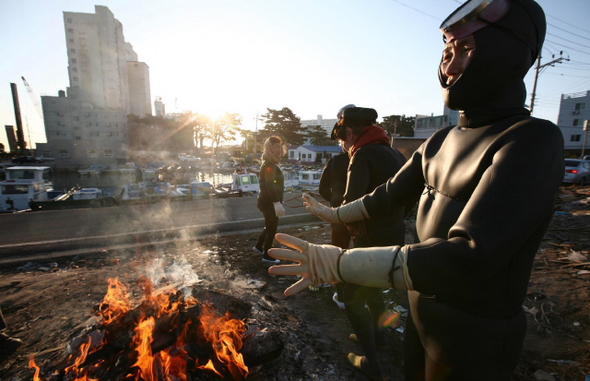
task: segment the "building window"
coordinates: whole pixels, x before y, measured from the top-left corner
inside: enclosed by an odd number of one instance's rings
[[[68,32],[71,33],[75,32],[74,31],[73,28],[68,28]]]
[[[75,140],[82,140],[81,137],[82,136],[77,136],[76,135]]]
[[[585,103],[576,103],[575,106],[575,110],[580,111],[580,110],[584,110],[585,108]]]
[[[74,72],[78,72],[77,68],[73,67],[72,70]]]
[[[71,37],[68,41],[71,43],[74,43],[74,39],[72,38]]]
[[[571,125],[576,126],[580,125],[580,121],[582,120],[578,119],[574,119],[573,122],[574,123]]]
[[[111,150],[105,150],[104,152],[104,156],[107,157],[113,157],[114,155],[113,156],[113,151]]]
[[[570,137],[570,141],[573,142],[579,142],[581,138],[581,135],[571,135]]]
[[[87,150],[87,157],[91,158],[95,158],[96,156],[96,151],[91,149],[92,150]]]
[[[64,158],[68,158],[69,156],[68,150],[66,149],[60,149],[59,152],[59,157]]]
[[[71,48],[70,51],[72,53],[76,53],[76,49],[75,48]]]
[[[111,132],[109,132],[108,131],[107,136],[112,137],[113,135],[113,133]]]
[[[74,76],[73,79],[74,81],[78,81],[78,77],[76,76]]]
[[[81,127],[77,126],[74,126],[74,130],[81,130]]]
[[[71,59],[71,63],[77,63],[77,59],[73,58]]]

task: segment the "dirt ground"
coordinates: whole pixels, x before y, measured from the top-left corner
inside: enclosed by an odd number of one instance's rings
[[[225,293],[247,302],[252,306],[246,323],[279,333],[285,345],[279,358],[269,363],[251,368],[247,378],[253,380],[365,380],[347,365],[346,356],[349,352],[361,353],[358,345],[348,340],[351,328],[344,312],[331,301],[333,289],[327,286],[315,292],[308,290],[289,298],[283,296],[283,290],[297,279],[293,277],[270,277],[259,256],[251,250],[259,233],[253,233],[207,237],[195,242],[179,242],[48,261],[35,261],[4,265],[0,270],[0,305],[8,324],[7,334],[22,339],[24,344],[10,357],[0,363],[0,380],[32,380],[34,372],[27,365],[32,356],[41,369],[40,378],[48,381],[65,357],[64,349],[74,338],[83,332],[95,306],[101,302],[107,290],[108,279],[117,277],[137,293],[133,286],[140,275],[155,274],[172,269],[197,288]],[[556,200],[556,214],[536,258],[524,307],[527,312],[528,329],[521,361],[512,380],[554,379],[559,380],[583,380],[590,372],[590,230],[590,187],[569,186],[561,188]],[[400,327],[389,329],[390,348],[379,355],[389,380],[403,380],[403,331],[407,301],[403,292],[389,290],[385,295],[391,309],[401,312]],[[317,243],[329,243],[329,225],[320,223],[286,228],[278,226],[280,231]],[[412,220],[407,222],[408,233],[412,233]]]

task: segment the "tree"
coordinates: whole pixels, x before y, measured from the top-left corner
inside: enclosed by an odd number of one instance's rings
[[[265,125],[264,129],[260,131],[260,139],[273,135],[277,135],[281,137],[286,144],[301,145],[305,138],[305,129],[301,125],[300,118],[295,115],[289,108],[285,107],[280,110],[274,110],[267,107],[268,113],[261,115],[264,119]]]
[[[212,141],[212,157],[214,154],[215,150],[221,142],[230,140],[234,138],[239,129],[238,128],[241,124],[242,118],[239,114],[226,112],[224,115],[219,118],[213,123],[209,132],[210,136],[209,136]]]
[[[414,137],[414,129],[415,117],[407,117],[404,115],[391,115],[389,116],[383,117],[383,122],[380,124],[384,129],[390,136],[396,134],[400,136],[409,137]]]
[[[147,116],[142,118],[135,115],[129,115],[127,119],[130,133],[130,145],[132,149],[139,150],[167,150],[178,151],[191,150],[194,146],[194,141],[192,128],[188,125],[185,117],[178,120],[169,119],[161,117]]]
[[[319,125],[313,126],[306,126],[307,132],[307,137],[309,138],[312,145],[320,146],[329,145],[337,145],[338,143],[330,138],[324,128]]]

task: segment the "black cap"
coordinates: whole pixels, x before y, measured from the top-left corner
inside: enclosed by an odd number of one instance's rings
[[[369,121],[374,122],[377,120],[378,114],[376,110],[371,108],[356,107],[352,107],[344,110],[343,114],[343,118],[347,121]]]

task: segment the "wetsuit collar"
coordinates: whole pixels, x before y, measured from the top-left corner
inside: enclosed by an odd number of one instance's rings
[[[525,116],[530,116],[530,111],[522,107],[508,107],[504,108],[477,109],[465,111],[461,111],[458,126],[466,128],[475,128],[488,125],[495,121],[507,118],[507,117],[520,115]]]

